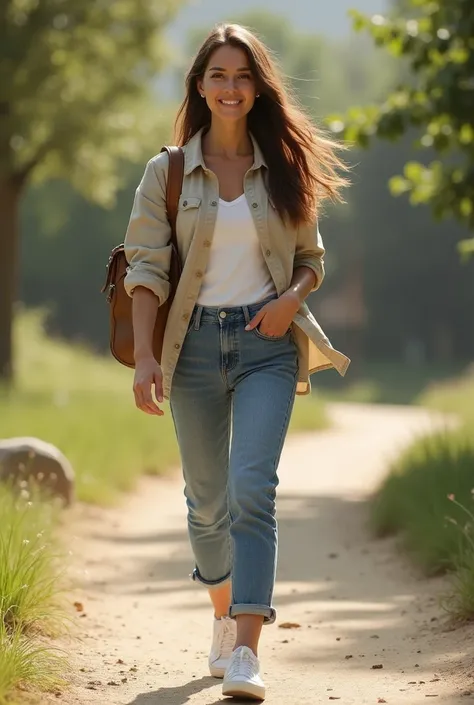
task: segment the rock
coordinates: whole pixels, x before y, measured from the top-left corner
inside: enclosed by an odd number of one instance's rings
[[[21,487],[23,483],[32,480],[51,494],[61,498],[67,507],[74,501],[74,484],[75,478],[74,471],[70,463],[60,450],[53,445],[35,437],[15,437],[7,439],[0,439],[0,481],[12,483],[13,487]]]

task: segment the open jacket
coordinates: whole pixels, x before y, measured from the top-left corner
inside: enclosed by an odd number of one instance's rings
[[[177,219],[177,235],[179,251],[183,264],[183,272],[170,310],[163,345],[162,361],[164,397],[169,399],[173,376],[192,312],[197,300],[208,261],[216,219],[219,199],[219,187],[217,177],[206,167],[202,153],[202,129],[183,148],[185,156],[184,178]],[[137,190],[125,239],[125,254],[129,265],[125,279],[125,289],[131,297],[136,286],[143,286],[153,291],[162,304],[169,295],[168,275],[171,249],[169,243],[171,232],[166,211],[166,184],[168,168],[168,155],[164,151],[149,161]],[[266,162],[253,136],[254,163],[245,176],[244,189],[262,247],[262,252],[279,296],[289,288],[294,269],[300,266],[310,267],[316,274],[315,290],[320,287],[324,277],[324,248],[317,222],[296,227],[284,223],[275,209],[265,185]],[[310,390],[310,374],[324,369],[335,368],[343,377],[350,362],[346,356],[334,349],[306,304],[303,304],[293,319],[292,332],[298,350],[299,366],[297,394],[308,394]]]

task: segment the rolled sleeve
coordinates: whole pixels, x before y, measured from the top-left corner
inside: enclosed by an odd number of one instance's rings
[[[151,290],[160,299],[160,305],[165,302],[169,294],[169,275],[171,252],[170,240],[171,230],[167,216],[166,203],[166,190],[167,154],[164,153],[148,162],[142,179],[136,191],[131,214],[124,242],[125,255],[129,266],[124,281],[124,288],[129,296],[133,296],[133,290],[139,285]]]
[[[294,261],[294,269],[304,266],[309,268],[316,274],[316,280],[312,291],[316,291],[321,285],[325,277],[324,260],[325,250],[320,232],[317,219],[315,224],[300,226],[298,230]]]

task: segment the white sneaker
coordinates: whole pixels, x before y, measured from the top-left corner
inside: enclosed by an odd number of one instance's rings
[[[258,659],[250,648],[246,646],[241,646],[233,652],[232,656],[224,677],[223,688],[223,695],[228,696],[261,701],[265,699],[265,686],[260,675],[260,665]]]
[[[209,669],[212,676],[216,678],[223,678],[227,667],[231,658],[235,644],[237,633],[236,621],[228,617],[223,617],[220,619],[214,619],[213,634],[213,640],[211,650],[209,657]]]

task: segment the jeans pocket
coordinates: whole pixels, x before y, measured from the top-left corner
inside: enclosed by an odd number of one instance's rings
[[[290,336],[291,332],[291,326],[282,336],[268,336],[263,333],[257,328],[252,329],[255,335],[259,338],[263,340],[276,342],[281,341],[286,339]]]

